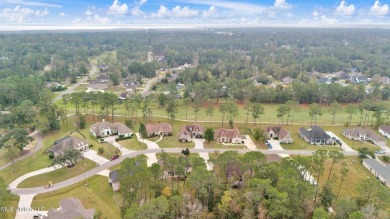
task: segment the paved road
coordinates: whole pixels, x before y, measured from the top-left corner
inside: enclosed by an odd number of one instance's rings
[[[32,156],[33,155],[42,147],[43,138],[41,134],[37,131],[34,131],[34,132],[30,134],[30,136],[37,140],[36,146],[26,154],[0,167],[0,171],[10,166],[14,163],[18,161],[20,161]]]
[[[50,188],[39,187],[31,188],[11,188],[11,192],[18,195],[34,194],[38,194],[43,193],[54,191],[77,183],[86,180],[90,177],[104,170],[112,167],[121,163],[124,159],[129,158],[135,157],[142,154],[153,154],[162,152],[160,148],[151,149],[139,151],[129,154],[123,156],[113,161],[108,162],[104,164],[94,168],[84,173],[72,178],[55,184]],[[264,154],[285,154],[296,155],[311,156],[314,151],[302,150],[254,150],[260,152]],[[211,153],[217,151],[221,153],[228,151],[236,151],[239,153],[245,153],[251,150],[241,149],[191,149],[191,153]],[[168,153],[181,153],[182,149],[174,148],[165,148],[164,151]],[[356,156],[359,154],[356,152],[341,152],[348,156]]]
[[[151,86],[156,82],[157,82],[158,79],[161,79],[161,77],[157,77],[153,78],[149,80],[148,81],[145,86],[143,91],[141,93],[143,97],[144,97],[148,96],[151,92],[150,91]]]

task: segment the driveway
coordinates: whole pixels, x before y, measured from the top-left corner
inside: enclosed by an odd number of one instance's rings
[[[250,150],[256,150],[257,148],[257,146],[256,145],[250,137],[249,135],[245,135],[244,143],[246,147]]]
[[[140,138],[142,137],[138,134],[140,133],[136,133],[136,136],[139,141],[145,143],[147,145],[148,149],[159,149],[158,143],[150,141],[146,139]],[[147,164],[149,166],[150,166],[154,163],[158,163],[158,160],[155,153],[149,153],[145,155],[148,157]]]
[[[98,155],[96,151],[92,150],[88,150],[90,151],[83,152],[83,156],[88,159],[89,159],[94,162],[95,162],[100,165],[105,164],[103,163],[109,162],[109,160],[103,157]]]
[[[350,146],[343,141],[336,135],[332,132],[330,131],[326,131],[326,132],[330,137],[334,137],[340,140],[342,144],[341,148],[344,150],[342,151],[355,152]]]
[[[204,159],[208,170],[212,170],[212,168],[209,163],[208,161],[209,159],[209,153],[204,152],[200,152],[199,155]],[[193,141],[195,144],[194,150],[195,149],[204,149],[204,145],[203,144],[205,140],[203,139],[193,139]]]
[[[268,150],[284,150],[280,144],[279,140],[268,140],[268,141],[272,146],[272,148]],[[277,154],[280,156],[284,158],[289,157],[289,155],[287,154]]]
[[[124,147],[114,140],[118,137],[116,136],[110,136],[103,139],[105,140],[105,141],[111,144],[115,147],[119,149],[121,151],[122,155],[124,155],[134,152],[133,150],[130,150]]]
[[[47,216],[47,211],[45,211],[49,209],[33,209],[31,208],[31,204],[33,199],[36,194],[30,194],[26,195],[21,195],[19,201],[18,205],[18,209],[16,211],[16,215],[15,219],[29,219],[33,218],[34,215],[38,215],[39,214]],[[35,211],[38,210],[40,211]]]

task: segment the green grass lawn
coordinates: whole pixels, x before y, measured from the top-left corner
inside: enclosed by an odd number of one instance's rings
[[[184,148],[182,149],[188,148],[190,149],[195,147],[195,143],[193,142],[183,143],[179,142],[176,136],[175,135],[173,136],[164,136],[161,141],[158,142],[157,144],[158,144],[160,148]]]
[[[94,176],[86,180],[89,185],[88,187],[85,187],[85,182],[81,182],[65,188],[55,191],[38,195],[33,198],[32,207],[44,207],[48,210],[51,208],[59,208],[59,201],[69,197],[78,198],[82,203],[85,208],[94,208],[96,212],[101,210],[102,214],[101,218],[120,218],[120,214],[121,198],[119,192],[118,194],[113,192],[111,187],[108,183],[107,178],[102,176]]]
[[[13,209],[13,211],[8,211],[3,214],[5,215],[1,215],[0,213],[0,217],[3,217],[5,219],[14,219],[16,215],[16,210],[18,206],[19,200],[19,196],[17,196],[15,195],[10,201],[8,205],[6,206],[8,207],[12,207]],[[3,205],[2,207],[4,207]]]
[[[86,171],[96,167],[96,163],[88,159],[83,159],[83,160],[79,162],[72,168],[66,168],[68,167],[61,168],[51,172],[46,173],[31,177],[23,181],[19,184],[18,188],[26,188],[43,186],[49,182],[50,181],[54,182],[52,183],[57,183],[71,178],[81,174]]]
[[[143,150],[147,149],[147,145],[143,143],[139,142],[136,136],[132,137],[134,138],[119,141],[118,143],[124,147],[130,150]]]

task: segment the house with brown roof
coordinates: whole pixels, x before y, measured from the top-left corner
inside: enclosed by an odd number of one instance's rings
[[[159,136],[163,135],[164,136],[171,136],[172,134],[172,127],[170,124],[166,123],[159,123],[157,124],[148,124],[144,127],[146,127],[146,131],[148,136],[147,137]]]
[[[368,129],[366,129],[359,127],[355,127],[357,128],[352,128],[346,129],[342,131],[342,134],[346,137],[353,140],[365,141],[369,141],[378,146],[386,146],[386,140],[377,134],[373,131]]]
[[[92,219],[94,218],[95,210],[93,209],[88,209],[84,208],[84,207],[79,199],[71,198],[67,198],[60,201],[60,206],[57,210],[53,208],[48,211],[47,216],[42,217],[45,219],[68,219],[75,218]]]
[[[293,143],[293,139],[290,134],[290,132],[284,129],[280,126],[269,126],[264,130],[266,130],[268,137],[268,138],[273,139],[278,139],[280,143],[284,143],[288,144]]]
[[[378,131],[384,136],[388,138],[390,138],[390,126],[380,126]]]
[[[130,137],[133,135],[133,131],[124,124],[122,123],[114,123],[106,122],[104,119],[102,122],[98,122],[94,124],[90,127],[90,132],[96,137],[106,137],[112,135],[118,135],[121,137]]]
[[[85,140],[72,136],[66,136],[62,138],[55,141],[53,146],[48,150],[55,155],[53,156],[57,156],[63,153],[64,151],[73,149],[81,151],[88,151],[90,146],[88,142]]]
[[[181,142],[191,142],[193,138],[203,138],[204,136],[205,128],[201,126],[198,124],[193,124],[191,125],[183,126],[179,132],[178,135],[178,140]]]
[[[219,143],[231,143],[238,144],[243,143],[243,139],[241,134],[237,127],[235,127],[232,129],[220,128],[215,131],[214,136],[214,140]]]
[[[299,129],[299,133],[302,138],[307,142],[311,144],[322,145],[330,145],[335,144],[335,143],[334,139],[329,136],[323,129],[318,126],[312,126],[308,129],[302,128]]]

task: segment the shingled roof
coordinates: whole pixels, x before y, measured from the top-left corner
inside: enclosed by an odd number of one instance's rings
[[[220,128],[216,130],[214,136],[216,137],[214,138],[224,137],[228,137],[232,138],[237,137],[241,137],[241,133],[240,132],[237,128],[238,127],[234,127],[233,129]]]
[[[280,126],[268,126],[266,129],[267,132],[269,133],[271,130],[278,135],[279,138],[282,139],[288,135],[289,133],[290,132],[284,129]]]
[[[156,133],[161,131],[165,133],[172,133],[172,126],[170,124],[166,123],[159,123],[154,125],[152,124],[148,124],[145,126],[148,135],[153,135],[151,134]]]
[[[309,128],[311,128],[310,130],[304,129],[306,128],[301,128],[299,129],[301,134],[305,135],[305,136],[310,139],[325,140],[329,140],[327,139],[331,138],[323,129],[318,126],[312,126]]]
[[[181,134],[190,135],[191,135],[192,130],[193,131],[199,131],[204,132],[205,130],[206,129],[198,124],[194,123],[195,124],[184,126],[182,127],[178,134],[180,136]]]
[[[351,128],[343,130],[343,134],[344,132],[346,136],[352,136],[353,138],[357,138],[360,136],[358,135],[363,135],[367,137],[373,141],[385,141],[385,139],[380,136],[373,131],[369,129],[366,129],[359,127],[355,128]]]
[[[48,211],[48,215],[43,218],[50,219],[64,219],[77,218],[92,219],[94,215],[95,211],[94,209],[85,209],[79,199],[71,198],[67,198],[61,201],[60,202],[60,208],[58,209],[51,209]]]
[[[88,144],[88,142],[79,138],[72,136],[66,136],[62,138],[53,143],[55,145],[48,150],[53,153],[57,153],[62,152],[66,150],[78,148],[76,147],[83,145]]]

